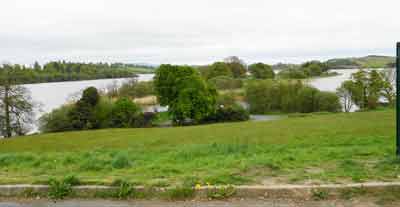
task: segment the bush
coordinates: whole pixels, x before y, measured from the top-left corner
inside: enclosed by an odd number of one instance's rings
[[[70,118],[68,115],[71,111],[73,109],[73,105],[64,105],[57,109],[55,109],[49,113],[43,115],[39,120],[39,128],[41,132],[56,132],[69,131],[74,129],[71,122]]]
[[[258,113],[262,114],[276,111],[293,113],[296,112],[307,113],[321,111],[337,112],[342,110],[341,109],[339,98],[336,94],[328,92],[322,92],[315,88],[304,85],[299,81],[277,81],[268,80],[264,81],[255,81],[248,84],[246,88],[246,97],[249,104],[251,113]]]
[[[114,104],[112,100],[106,97],[101,97],[99,102],[98,103],[94,108],[94,112],[93,112],[98,124],[99,128],[105,128],[110,127],[111,123],[111,119],[110,119],[112,111]]]
[[[128,97],[133,99],[134,98],[141,98],[147,96],[153,95],[155,94],[153,82],[152,81],[148,82],[138,82],[138,81],[134,79],[132,80],[122,84],[117,93],[119,97]],[[111,91],[109,92],[110,96],[112,96],[113,92]]]
[[[319,90],[315,88],[307,86],[305,86],[300,89],[297,96],[298,109],[297,112],[306,113],[310,113],[318,110],[317,94],[319,93]]]
[[[141,112],[139,107],[132,101],[127,98],[120,98],[120,99],[116,101],[112,109],[111,116],[111,126],[114,127],[119,128],[123,128],[134,127],[136,118],[140,115]]]
[[[220,90],[224,90],[235,89],[241,88],[243,85],[243,84],[242,80],[233,78],[228,76],[218,76],[208,80],[208,82],[214,86],[216,88]]]
[[[231,69],[227,63],[221,62],[216,62],[211,65],[207,67],[206,79],[209,79],[214,78],[220,76],[224,76],[233,77],[233,73],[232,73]]]
[[[220,107],[222,106],[227,107],[235,105],[236,101],[235,98],[235,94],[233,93],[228,93],[224,94],[219,94],[217,97],[217,106]]]
[[[153,120],[155,120],[157,116],[157,114],[153,112],[144,112],[146,113],[142,113],[135,117],[135,122],[134,126],[137,127],[152,127]]]
[[[227,106],[219,107],[216,112],[216,113],[210,116],[203,120],[203,122],[209,122],[207,123],[214,122],[229,122],[246,121],[250,119],[250,115],[248,111],[241,106],[237,104],[235,104],[231,106]]]
[[[242,121],[246,121],[250,119],[250,115],[248,111],[241,106],[236,104],[236,105],[226,107],[218,108],[217,112],[216,113],[216,120],[219,122],[225,122]]]
[[[249,70],[253,76],[254,78],[259,79],[274,79],[275,75],[275,74],[271,66],[266,64],[261,63],[257,63],[249,66]]]
[[[341,105],[339,97],[334,93],[330,92],[320,92],[317,94],[318,106],[318,111],[335,112],[340,112],[342,109],[342,105]]]
[[[279,77],[285,79],[304,79],[308,77],[304,72],[303,70],[297,69],[284,69],[286,70],[281,70],[278,74]]]

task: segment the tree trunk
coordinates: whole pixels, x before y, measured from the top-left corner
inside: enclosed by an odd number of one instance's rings
[[[10,120],[10,102],[9,94],[10,88],[7,84],[5,87],[4,99],[5,121],[6,133],[5,137],[8,138],[10,138],[12,136],[12,132]]]

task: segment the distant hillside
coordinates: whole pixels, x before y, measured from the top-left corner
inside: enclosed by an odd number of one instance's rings
[[[395,57],[387,56],[382,56],[370,55],[370,56],[355,58],[343,58],[331,59],[326,62],[329,68],[332,69],[362,68],[390,68],[395,67]]]

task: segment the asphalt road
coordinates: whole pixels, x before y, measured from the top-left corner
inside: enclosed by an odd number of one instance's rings
[[[0,207],[361,207],[396,206],[400,206],[400,203],[394,204],[379,205],[374,202],[362,201],[312,201],[306,202],[284,201],[275,201],[253,200],[220,201],[198,201],[176,202],[154,201],[118,201],[96,200],[74,200],[60,201],[55,203],[47,200],[38,200],[14,201],[0,201]]]

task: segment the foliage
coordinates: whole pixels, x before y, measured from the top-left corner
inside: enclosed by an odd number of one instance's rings
[[[190,67],[186,66],[162,65],[157,69],[154,79],[154,85],[157,96],[159,102],[161,106],[166,106],[173,102],[176,98],[178,96],[180,84],[184,79],[193,75],[197,74],[197,71]]]
[[[19,83],[27,84],[28,83],[59,82],[66,81],[88,80],[112,78],[135,77],[137,73],[145,73],[152,72],[154,68],[149,68],[145,66],[118,63],[114,64],[102,63],[77,63],[61,61],[49,62],[42,66],[35,62],[32,68],[21,65],[10,65],[13,72],[17,74],[16,78],[15,80]]]
[[[98,97],[93,89],[86,89],[92,92],[87,91],[83,94],[81,99],[76,103],[65,105],[46,114],[44,114],[39,120],[41,132],[57,132],[88,129],[113,128],[147,127],[151,126],[152,121],[155,117],[155,113],[142,113],[141,108],[128,98],[119,98],[118,100],[114,101],[106,97]]]
[[[195,190],[193,186],[182,184],[184,185],[174,187],[167,190],[166,195],[169,199],[174,200],[184,200],[192,198],[195,196]]]
[[[198,122],[215,111],[216,94],[216,90],[208,85],[201,77],[199,73],[193,68],[185,66],[162,65],[157,71],[154,84],[158,99],[161,105],[169,107],[168,110],[174,123],[179,125],[184,124],[187,119],[191,119],[193,121]]]
[[[321,111],[337,112],[341,110],[341,107],[339,99],[336,94],[326,92],[322,92],[315,88],[303,84],[299,81],[265,80],[263,81],[254,81],[249,83],[246,88],[246,98],[250,106],[250,112],[263,114],[277,111],[284,112],[298,112],[307,113]]]
[[[304,72],[304,71],[297,69],[291,69],[293,68],[289,69],[281,70],[278,74],[279,77],[285,79],[303,79],[307,78],[307,76]]]
[[[211,199],[216,199],[220,200],[222,199],[226,199],[232,196],[236,193],[236,190],[234,186],[228,185],[230,186],[227,186],[215,187],[207,190],[207,197]]]
[[[335,93],[331,92],[329,92],[321,91],[317,93],[317,97],[316,97],[318,104],[318,106],[317,111],[332,112],[341,112],[342,108],[340,101],[340,99]]]
[[[237,89],[242,87],[243,85],[243,81],[239,79],[235,79],[231,77],[227,76],[218,76],[208,80],[209,83],[213,85],[216,89],[220,90],[224,90]]]
[[[318,61],[312,61],[304,63],[302,65],[281,70],[278,74],[280,78],[289,79],[303,79],[312,77],[316,77],[326,75],[328,75],[328,66],[324,63],[322,63]]]
[[[132,101],[127,98],[119,98],[115,103],[112,109],[111,114],[111,126],[117,128],[125,128],[134,127],[135,125],[135,121],[140,114],[141,112],[139,107]]]
[[[78,100],[74,107],[70,112],[68,116],[71,121],[73,128],[77,130],[88,129],[94,129],[99,128],[98,120],[96,119],[94,111],[95,106],[96,106],[100,99],[100,96],[96,88],[92,87],[88,87],[90,88],[85,89],[80,100]]]
[[[140,98],[148,96],[153,95],[155,94],[154,90],[153,81],[145,82],[146,81],[140,82],[135,79],[132,79],[126,82],[125,82],[120,86],[119,87],[115,84],[110,85],[106,90],[106,94],[110,97],[128,97],[132,99],[136,98]]]
[[[313,199],[318,201],[323,200],[327,200],[329,197],[329,192],[325,190],[313,189],[312,191],[312,195]]]
[[[355,92],[354,86],[355,88],[355,86],[351,80],[350,80],[342,82],[340,87],[336,89],[336,92],[339,97],[341,100],[343,106],[343,110],[346,112],[350,112],[354,104],[353,98],[353,92]]]
[[[234,93],[230,92],[231,93],[218,94],[216,102],[218,107],[230,107],[236,104],[235,95]]]
[[[49,113],[44,114],[39,120],[39,128],[41,132],[54,132],[69,131],[74,129],[72,123],[68,114],[70,114],[74,106],[72,105],[64,105],[59,108],[55,109]]]
[[[222,106],[218,107],[218,108],[215,113],[210,116],[206,117],[203,121],[204,122],[229,122],[246,121],[250,119],[250,115],[248,111],[241,106],[237,104],[233,104],[233,105]]]
[[[351,102],[358,106],[361,109],[376,109],[379,104],[379,99],[384,96],[391,106],[394,104],[394,98],[395,94],[392,82],[390,82],[390,78],[384,73],[380,73],[375,70],[368,71],[364,70],[360,70],[357,72],[352,74],[351,80],[345,81],[340,88],[337,89],[337,92],[343,96],[346,95],[346,98],[351,99]]]
[[[169,105],[169,111],[174,122],[179,125],[184,124],[187,119],[191,119],[197,123],[201,121],[204,118],[213,113],[214,113],[216,104],[216,97],[217,91],[213,88],[208,86],[204,80],[202,80],[200,76],[188,76],[185,80],[181,82],[180,91],[178,96],[174,102]]]
[[[27,133],[33,121],[34,115],[34,109],[35,105],[32,100],[30,93],[26,88],[18,84],[18,74],[14,71],[10,65],[0,65],[0,137],[4,137],[8,138],[15,135],[21,136]]]
[[[274,79],[275,75],[274,71],[273,71],[271,66],[263,63],[257,63],[249,66],[249,70],[253,76],[254,78],[259,79]]]
[[[50,199],[55,200],[63,199],[66,197],[71,195],[72,191],[72,186],[77,185],[81,184],[80,183],[79,179],[72,175],[70,175],[61,180],[58,180],[54,178],[50,178],[48,182],[49,188],[49,190],[48,195]]]
[[[206,79],[209,79],[214,78],[220,76],[222,76],[233,77],[233,73],[227,63],[223,62],[215,62],[207,68],[206,77]]]
[[[246,72],[247,72],[245,64],[242,60],[235,56],[233,56],[225,58],[223,62],[216,62],[210,65],[204,66],[202,66],[198,68],[202,76],[206,79],[211,79],[220,76],[225,76],[237,79],[238,78],[243,78],[246,76]]]

